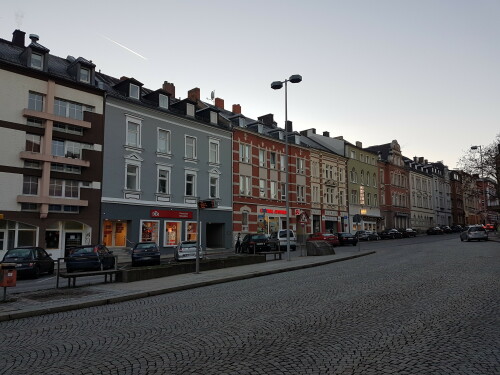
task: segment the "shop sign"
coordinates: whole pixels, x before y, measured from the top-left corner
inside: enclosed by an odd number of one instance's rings
[[[266,214],[275,214],[286,215],[286,210],[274,209],[262,208],[261,207],[260,212]]]
[[[151,210],[149,215],[153,218],[167,218],[188,219],[192,219],[193,217],[193,213],[188,211],[183,211],[163,210]]]

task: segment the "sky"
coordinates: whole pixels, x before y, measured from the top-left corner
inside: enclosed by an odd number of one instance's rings
[[[185,98],[190,89],[200,87],[202,99],[209,100],[212,91],[224,100],[225,108],[231,110],[233,104],[240,104],[244,115],[253,119],[272,112],[279,126],[283,127],[285,120],[285,90],[271,90],[270,82],[287,79],[294,74],[301,74],[303,82],[288,85],[288,117],[296,131],[314,128],[319,135],[328,130],[331,136],[342,136],[352,144],[359,140],[365,147],[398,141],[406,157],[422,156],[430,161],[442,161],[450,168],[456,168],[458,159],[474,145],[490,145],[500,133],[500,0],[246,0],[146,0],[141,2],[126,0],[89,1],[71,5],[66,1],[2,0],[0,19],[0,38],[11,40],[13,30],[20,29],[28,34],[38,34],[39,43],[50,49],[50,53],[62,57],[70,55],[92,60],[98,70],[115,77],[133,77],[155,91],[166,81],[174,83],[177,97]]]

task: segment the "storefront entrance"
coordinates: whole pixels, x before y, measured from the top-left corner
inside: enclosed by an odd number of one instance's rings
[[[105,246],[114,247],[126,247],[127,227],[127,223],[123,221],[116,221],[104,220],[103,242]]]
[[[65,235],[65,257],[69,257],[68,249],[73,248],[71,247],[81,246],[82,244],[82,233],[78,232],[79,233],[66,232]]]
[[[206,248],[224,248],[224,223],[207,223],[206,228]]]
[[[2,230],[0,230],[0,251],[5,250],[6,250],[6,231]]]

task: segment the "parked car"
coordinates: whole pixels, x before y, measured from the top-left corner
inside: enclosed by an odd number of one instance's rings
[[[351,245],[355,246],[358,242],[358,240],[356,236],[350,233],[346,232],[337,232],[339,233],[335,233],[339,239],[340,245]]]
[[[243,239],[241,245],[241,251],[252,254],[253,253],[272,251],[277,250],[281,248],[281,243],[276,237],[272,238],[263,233],[256,233],[252,234],[246,234]]]
[[[436,227],[431,227],[426,231],[427,235],[433,235],[444,234],[443,230],[438,226],[434,226]]]
[[[68,250],[70,251],[69,257],[65,259],[67,273],[78,271],[94,271],[110,269],[114,268],[116,260],[113,255],[113,251],[111,251],[105,246],[101,244],[95,245],[86,245],[74,247]]]
[[[174,258],[176,261],[187,260],[192,260],[196,259],[197,241],[180,241],[174,251]],[[203,259],[207,256],[200,246],[199,250],[198,255],[200,259]]]
[[[142,264],[145,265],[160,265],[160,251],[157,244],[154,242],[140,242],[135,244],[132,250],[131,258],[132,262],[132,267],[138,266]]]
[[[50,255],[41,247],[17,247],[7,251],[3,258],[3,263],[15,263],[17,272],[21,276],[28,275],[37,278],[43,273],[54,274],[54,261]]]
[[[412,237],[416,237],[417,235],[417,231],[411,228],[407,228],[405,229],[400,229],[399,231],[402,233],[403,237],[407,238]]]
[[[483,240],[487,241],[488,239],[488,234],[483,226],[479,225],[475,226],[471,226],[460,234],[460,240],[462,241],[466,240],[467,241],[476,240],[480,241]]]
[[[444,225],[440,227],[443,231],[443,232],[447,234],[452,233],[453,233],[453,231],[451,227],[446,225]]]
[[[494,224],[488,223],[484,225],[484,227],[486,230],[487,231],[494,231],[495,229],[495,228]]]
[[[454,233],[459,233],[465,230],[465,228],[460,225],[455,225],[451,226],[451,228]]]
[[[285,251],[287,250],[287,235],[286,230],[278,230],[280,231],[273,232],[269,237],[270,241],[278,240],[279,242],[279,246],[280,250]],[[293,230],[289,230],[289,234],[290,248],[291,252],[296,250],[296,238],[295,234]]]
[[[331,233],[325,232],[327,233],[323,233],[317,232],[319,233],[314,233],[309,235],[306,241],[325,241],[329,243],[334,246],[339,246],[340,244],[339,240],[337,235]]]
[[[381,239],[391,239],[402,238],[403,236],[403,234],[399,231],[396,229],[386,229],[379,233]]]
[[[357,231],[355,235],[360,241],[364,241],[379,240],[380,238],[381,237],[377,233],[373,231],[361,230],[362,231]]]

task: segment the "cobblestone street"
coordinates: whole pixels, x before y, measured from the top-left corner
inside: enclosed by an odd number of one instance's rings
[[[376,254],[344,262],[184,291],[122,303],[0,323],[0,373],[12,375],[41,374],[279,374],[500,374],[500,247],[498,242],[461,243],[456,236],[420,243],[390,241],[377,243]]]

